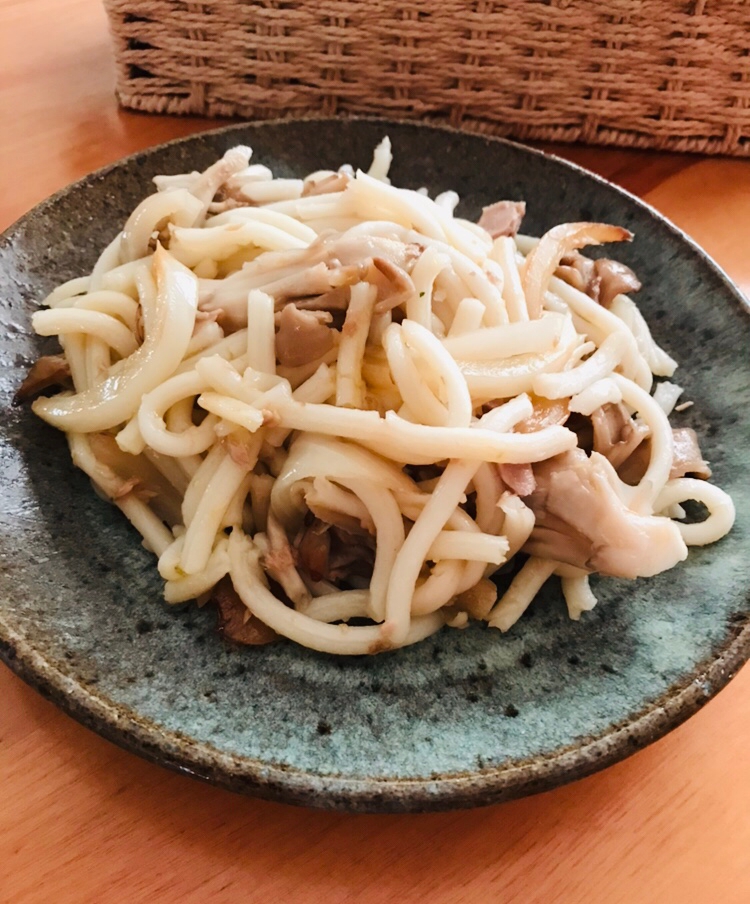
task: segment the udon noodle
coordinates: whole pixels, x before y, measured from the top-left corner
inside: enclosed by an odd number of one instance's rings
[[[301,179],[276,178],[243,147],[233,148],[205,171],[155,178],[157,191],[139,204],[88,275],[55,288],[32,321],[37,334],[59,337],[65,358],[42,358],[31,372],[25,392],[70,377],[70,389],[34,400],[34,412],[67,435],[73,461],[127,517],[156,556],[169,604],[221,595],[241,627],[254,624],[263,640],[278,634],[310,648],[337,654],[373,653],[412,644],[443,628],[479,620],[506,632],[521,615],[546,581],[557,574],[571,618],[594,606],[591,573],[633,578],[657,574],[686,558],[688,546],[712,543],[730,530],[735,512],[728,496],[712,484],[691,430],[671,428],[668,418],[682,391],[668,380],[677,365],[655,342],[628,292],[639,285],[628,269],[579,255],[579,247],[632,238],[620,227],[589,223],[560,224],[538,240],[516,234],[524,205],[505,202],[486,208],[479,225],[454,216],[458,196],[399,189],[389,184],[390,144],[386,138],[376,150],[370,171],[320,171]],[[683,505],[693,500],[707,509],[705,520],[687,524]],[[507,586],[501,597],[491,577],[500,570]]]

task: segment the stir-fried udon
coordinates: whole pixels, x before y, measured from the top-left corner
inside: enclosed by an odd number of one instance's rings
[[[593,223],[558,224],[539,240],[518,235],[524,204],[506,201],[486,206],[478,224],[454,216],[458,195],[399,189],[389,183],[390,143],[384,140],[367,173],[346,166],[297,179],[277,178],[244,147],[235,147],[205,171],[155,178],[157,192],[140,203],[89,274],[56,288],[32,321],[38,334],[58,336],[64,353],[39,359],[20,392],[27,397],[53,385],[64,390],[34,400],[33,411],[66,434],[74,462],[132,523],[157,557],[168,603],[215,601],[227,637],[252,644],[282,636],[314,649],[339,654],[373,653],[414,643],[448,625],[459,629],[474,619],[505,631],[514,624],[547,580],[557,575],[572,619],[596,604],[588,576],[647,577],[671,568],[687,557],[687,546],[715,542],[733,526],[734,510],[730,498],[711,483],[693,430],[669,425],[682,390],[669,380],[677,364],[656,344],[629,293],[640,288],[635,273],[613,261],[583,257],[580,247],[632,239],[622,227]],[[686,519],[683,504],[693,500],[706,509],[705,520]]]

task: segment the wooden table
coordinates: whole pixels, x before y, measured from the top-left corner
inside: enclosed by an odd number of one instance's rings
[[[38,902],[347,902],[541,902],[742,904],[750,900],[750,673],[746,668],[716,700],[669,736],[611,769],[568,787],[533,798],[472,812],[416,816],[355,816],[314,812],[237,797],[165,771],[126,754],[70,720],[0,666],[0,903]],[[50,193],[91,170],[159,141],[216,126],[208,120],[143,116],[119,111],[113,95],[113,67],[104,14],[97,0],[0,0],[0,230]],[[744,289],[750,292],[750,162],[560,146],[554,150],[616,181],[662,210],[700,242]]]

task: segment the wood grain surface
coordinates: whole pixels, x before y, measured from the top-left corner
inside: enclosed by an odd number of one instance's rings
[[[750,900],[750,673],[747,667],[713,702],[666,738],[618,765],[573,785],[529,799],[476,811],[422,816],[353,816],[309,811],[237,797],[144,763],[77,725],[0,666],[0,903],[97,902],[373,902],[586,902],[612,904],[744,904]],[[119,111],[113,93],[113,69],[105,16],[98,0],[0,0],[0,230],[50,193],[95,168],[160,141],[218,125],[207,120],[143,116]],[[750,162],[575,147],[557,147],[552,150],[609,177],[664,211],[709,251],[747,293],[750,289]]]

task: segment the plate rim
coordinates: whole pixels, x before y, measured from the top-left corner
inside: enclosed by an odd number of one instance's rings
[[[210,743],[167,729],[98,693],[96,689],[50,662],[8,624],[0,613],[0,660],[25,682],[81,724],[120,747],[151,762],[223,788],[263,798],[317,808],[367,812],[394,812],[448,810],[491,804],[545,791],[577,780],[619,762],[667,734],[697,712],[727,685],[750,657],[750,615],[727,624],[728,638],[712,655],[694,665],[689,678],[673,683],[664,693],[622,721],[547,754],[506,761],[498,766],[428,777],[358,777],[319,773],[223,752]],[[0,234],[0,249],[10,244],[29,219],[44,213],[63,198],[150,153],[222,135],[311,122],[380,124],[475,138],[491,145],[508,146],[539,158],[548,159],[607,188],[645,210],[692,250],[718,277],[743,312],[750,315],[750,302],[726,273],[698,243],[648,202],[588,169],[552,153],[508,139],[431,123],[377,116],[337,117],[309,116],[228,124],[146,147],[84,175],[33,206]]]
[[[507,761],[499,766],[468,772],[448,773],[435,777],[398,778],[356,777],[316,773],[222,752],[209,742],[197,742],[179,732],[167,729],[106,697],[51,663],[0,619],[0,660],[26,683],[80,724],[121,748],[155,764],[224,789],[274,801],[315,808],[374,813],[446,811],[495,804],[547,791],[577,781],[623,760],[660,739],[694,715],[729,683],[747,660],[750,649],[750,616],[746,616],[717,655],[702,661],[698,673],[674,685],[631,718],[603,730],[580,743],[572,743],[547,755]]]

